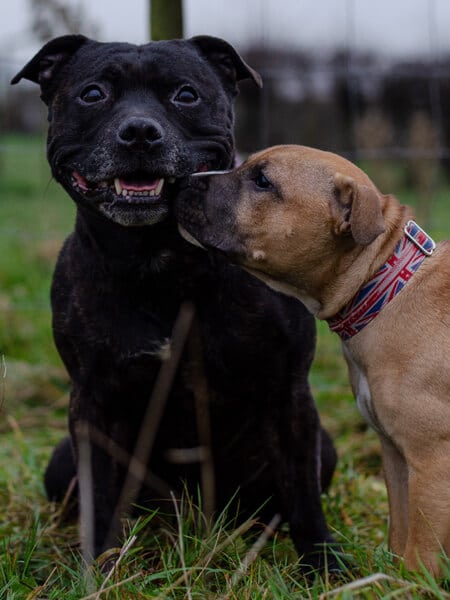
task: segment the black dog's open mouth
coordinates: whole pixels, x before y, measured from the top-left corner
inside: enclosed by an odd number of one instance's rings
[[[124,176],[112,178],[108,180],[97,182],[91,182],[74,170],[71,174],[71,182],[74,189],[83,195],[91,197],[96,196],[100,196],[103,202],[107,200],[135,205],[154,203],[161,201],[166,184],[172,184],[176,181],[174,177],[154,177],[144,172],[137,172]]]

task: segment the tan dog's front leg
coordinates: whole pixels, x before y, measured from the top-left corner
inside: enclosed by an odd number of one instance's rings
[[[388,492],[389,510],[390,514],[389,537],[389,546],[392,552],[399,556],[403,556],[407,542],[408,530],[408,471],[406,461],[399,451],[388,439],[381,437],[381,443],[384,473]]]
[[[414,570],[419,569],[422,562],[433,575],[439,575],[438,557],[444,549],[448,554],[450,543],[450,493],[449,478],[450,443],[443,442],[418,463],[409,466],[409,525],[407,542],[404,554],[405,566],[409,569]]]

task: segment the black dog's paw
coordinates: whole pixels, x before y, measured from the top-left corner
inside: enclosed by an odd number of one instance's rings
[[[332,543],[318,544],[312,549],[300,555],[298,566],[300,573],[309,580],[313,579],[318,575],[340,578],[344,577],[349,568],[348,556],[343,553],[341,548],[337,543],[333,542]]]
[[[70,438],[66,437],[56,446],[52,454],[44,476],[44,483],[47,496],[50,501],[61,503],[65,502],[65,515],[69,517],[76,516],[77,512],[77,503],[78,491],[76,483],[76,467]]]

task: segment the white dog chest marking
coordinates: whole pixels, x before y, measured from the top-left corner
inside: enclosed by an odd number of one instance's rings
[[[353,359],[345,344],[343,345],[344,354],[348,363],[350,376],[354,393],[356,398],[357,405],[360,412],[365,421],[374,429],[378,432],[383,431],[374,408],[370,389],[367,377],[364,372]]]
[[[358,408],[361,414],[367,423],[371,426],[376,429],[376,423],[374,419],[373,409],[371,395],[367,377],[359,369],[358,380],[358,386],[356,390],[356,400]]]

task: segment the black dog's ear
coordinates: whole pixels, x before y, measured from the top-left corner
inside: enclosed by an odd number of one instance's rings
[[[219,72],[224,77],[236,87],[236,83],[243,79],[251,78],[258,87],[262,87],[262,79],[260,75],[245,62],[234,48],[229,43],[222,39],[210,36],[197,36],[189,39],[189,41],[196,45],[201,52],[207,59]]]
[[[23,68],[11,81],[11,84],[16,84],[23,78],[27,79],[35,83],[40,84],[43,94],[42,99],[46,101],[45,92],[46,88],[53,78],[57,70],[84,44],[90,40],[82,35],[66,35],[54,39],[45,44],[41,49]]]

